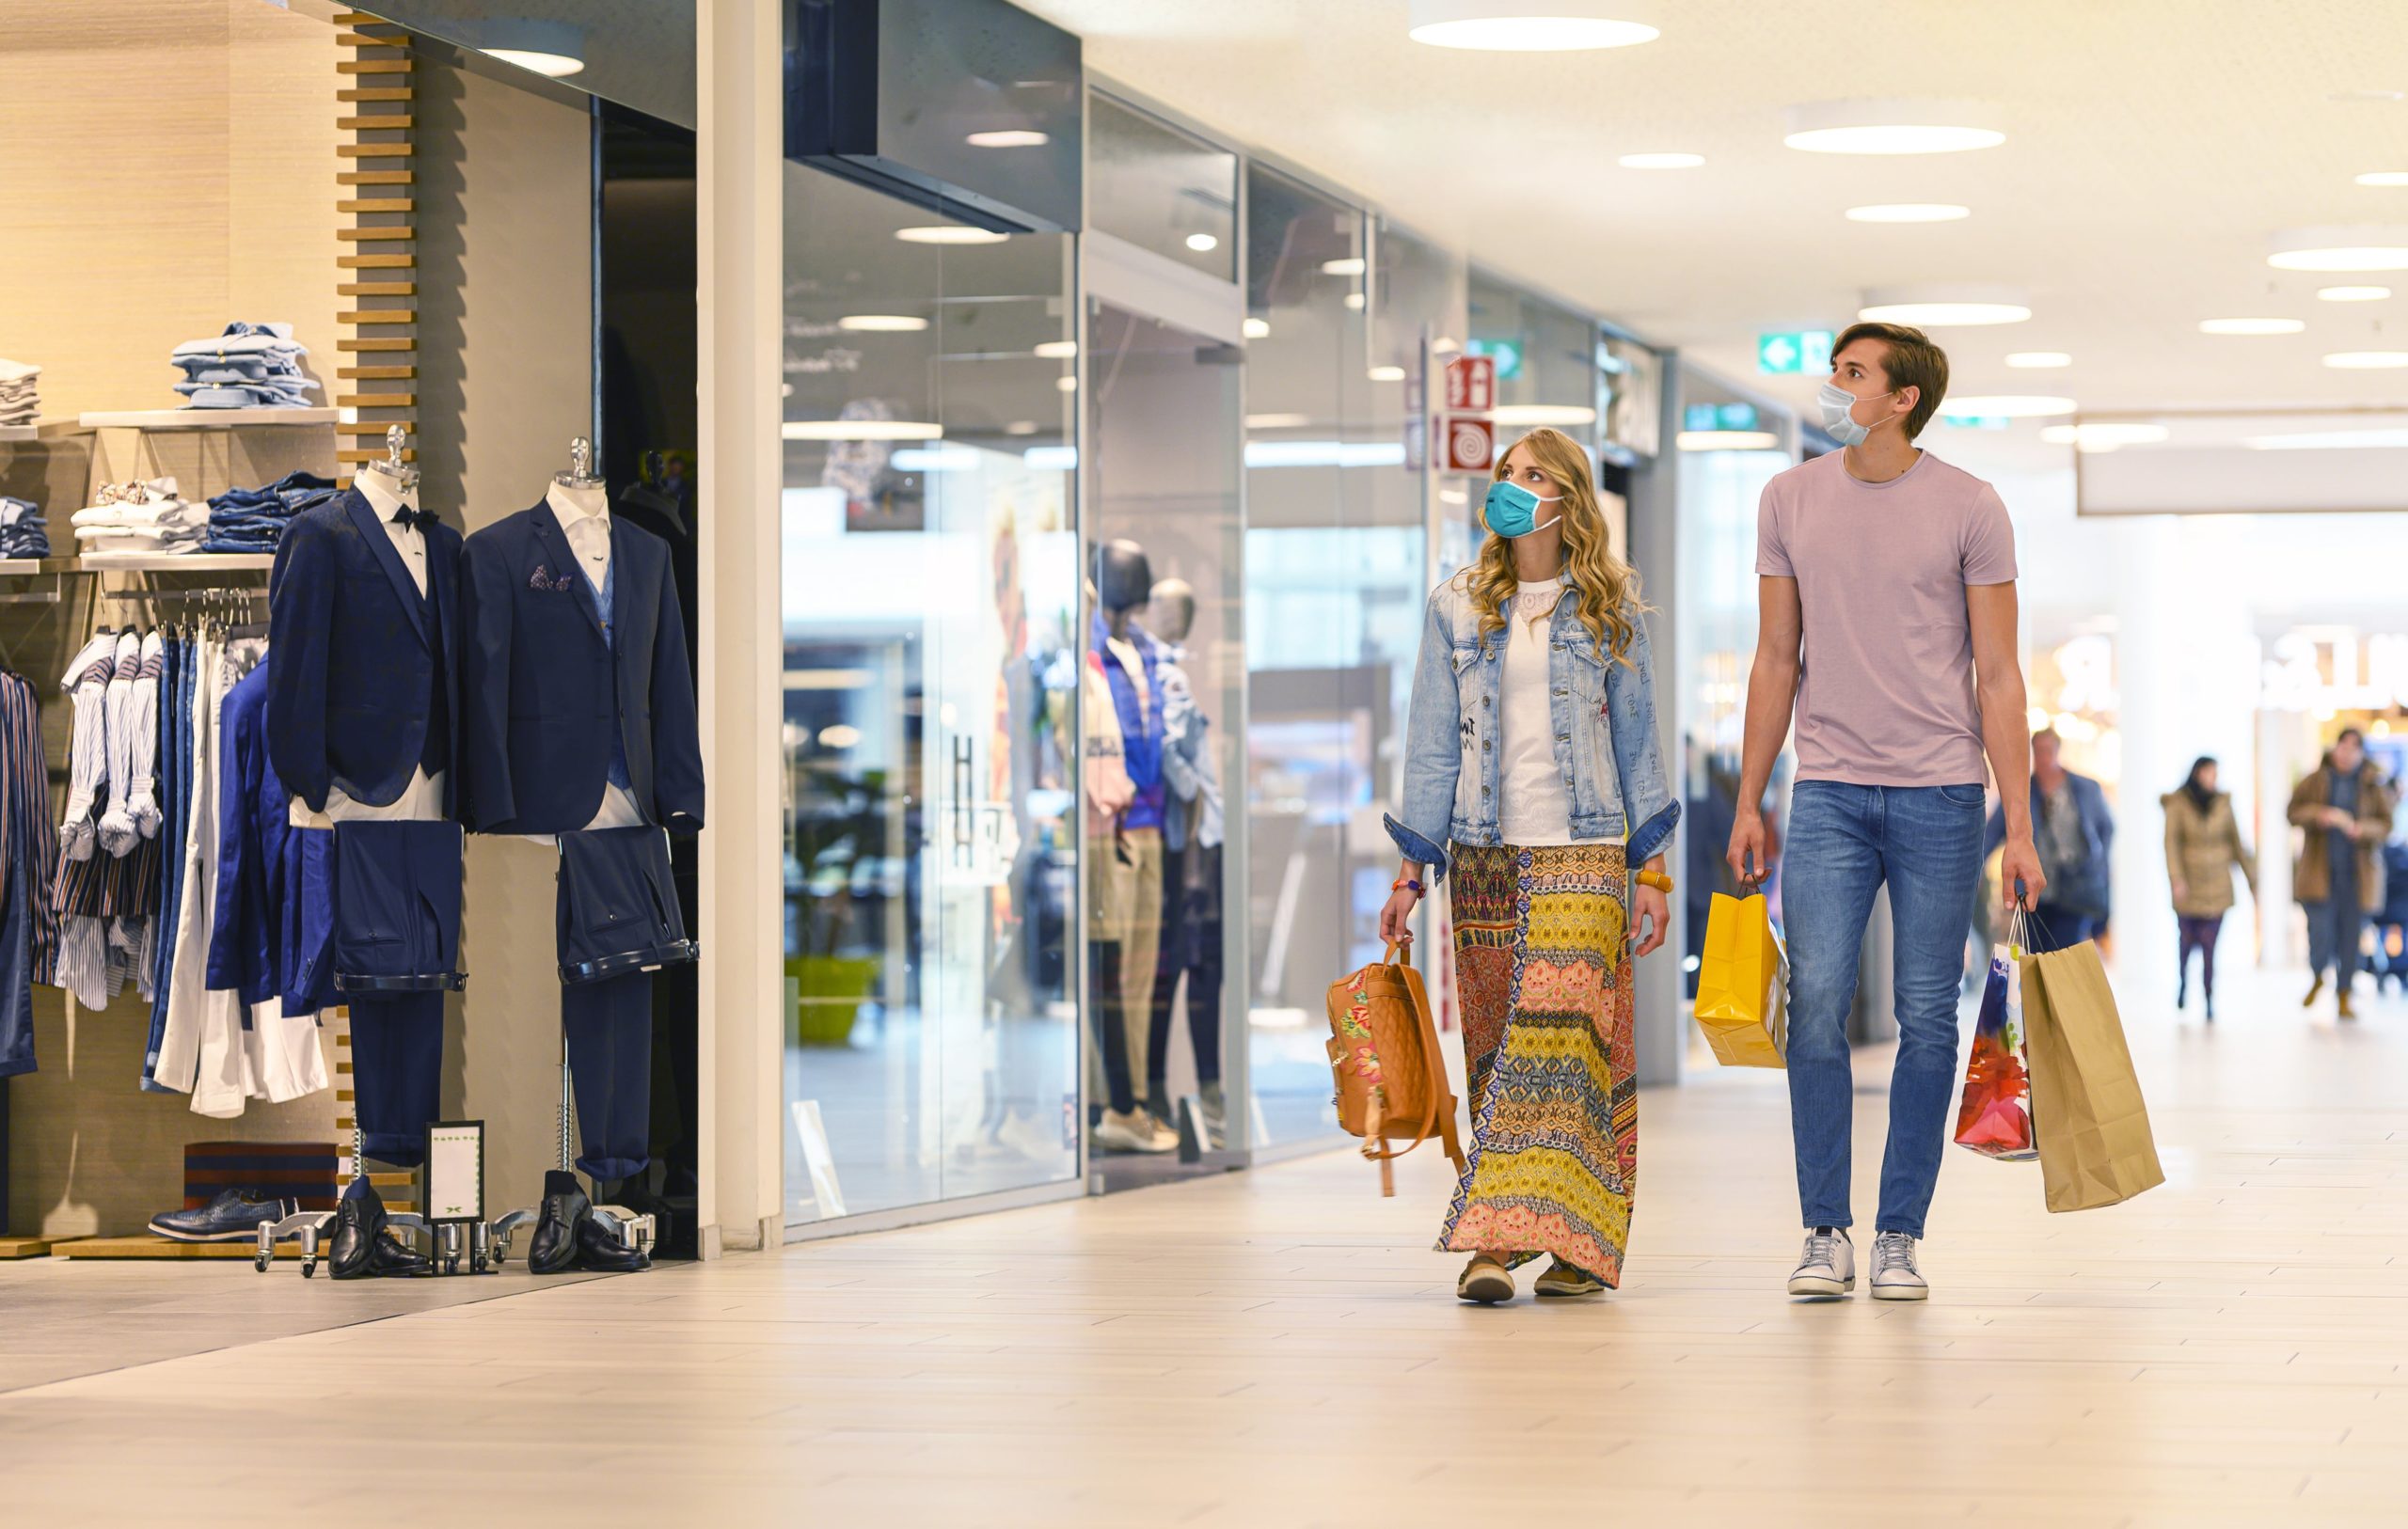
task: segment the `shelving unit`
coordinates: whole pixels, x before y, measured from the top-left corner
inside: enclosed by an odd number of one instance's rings
[[[50,571],[49,564],[55,562],[78,571],[92,573],[186,573],[264,572],[273,569],[274,554],[202,554],[177,556],[85,555],[70,560],[51,560],[25,571]],[[0,561],[0,572],[8,572],[13,565]]]
[[[80,426],[87,429],[199,430],[270,427],[325,426],[337,422],[339,410],[332,407],[253,407],[212,409],[173,408],[151,410],[84,412],[79,418]]]
[[[77,571],[80,565],[77,559],[54,557],[49,559],[0,559],[0,576],[69,573]]]

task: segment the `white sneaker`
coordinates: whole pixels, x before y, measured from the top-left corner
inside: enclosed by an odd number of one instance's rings
[[[1874,1270],[1871,1285],[1873,1299],[1890,1300],[1921,1300],[1928,1299],[1929,1287],[1915,1267],[1916,1240],[1904,1233],[1881,1233],[1877,1236],[1874,1252]]]
[[[1805,1241],[1801,1261],[1789,1277],[1787,1290],[1791,1296],[1821,1300],[1837,1300],[1853,1291],[1856,1284],[1855,1261],[1852,1241],[1846,1230],[1825,1227],[1810,1229]]]
[[[1094,1133],[1095,1143],[1107,1150],[1149,1154],[1174,1152],[1179,1146],[1179,1135],[1156,1120],[1141,1106],[1125,1114],[1106,1109]]]

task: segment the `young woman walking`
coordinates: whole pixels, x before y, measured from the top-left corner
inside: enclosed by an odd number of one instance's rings
[[[2192,954],[2198,953],[2206,1019],[2214,1020],[2214,950],[2222,919],[2235,903],[2231,875],[2237,868],[2255,894],[2254,858],[2243,845],[2228,795],[2217,791],[2217,761],[2204,755],[2194,763],[2183,785],[2162,798],[2165,821],[2165,852],[2180,941],[2177,1008],[2186,1008]]]
[[[1542,428],[1522,438],[1498,464],[1482,512],[1488,533],[1479,558],[1431,594],[1410,703],[1402,817],[1386,820],[1404,860],[1380,922],[1384,939],[1402,940],[1428,882],[1452,873],[1451,909],[1473,1139],[1437,1247],[1474,1254],[1457,1284],[1461,1299],[1493,1305],[1514,1296],[1513,1268],[1545,1253],[1554,1261],[1534,1285],[1538,1296],[1589,1295],[1618,1283],[1628,1231],[1637,1151],[1631,962],[1664,942],[1669,890],[1663,851],[1680,812],[1667,783],[1656,729],[1647,632],[1636,572],[1613,551],[1582,449],[1560,432]]]

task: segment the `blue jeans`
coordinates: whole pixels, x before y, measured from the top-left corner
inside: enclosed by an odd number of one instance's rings
[[[1849,1227],[1853,1081],[1846,1025],[1858,984],[1862,938],[1877,891],[1888,883],[1893,926],[1895,1010],[1900,1035],[1891,1085],[1890,1119],[1877,1229],[1922,1237],[1945,1140],[1946,1116],[1957,1082],[1957,1009],[1969,922],[1983,856],[1984,801],[1980,784],[1905,788],[1812,780],[1795,786],[1783,864],[1785,929],[1790,968],[1787,1067],[1801,1209],[1805,1226]]]

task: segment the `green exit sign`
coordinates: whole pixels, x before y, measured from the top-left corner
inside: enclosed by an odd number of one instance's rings
[[[1760,334],[1758,341],[1758,364],[1760,372],[1766,375],[1818,374],[1830,370],[1831,349],[1835,337],[1832,331],[1814,330]]]

